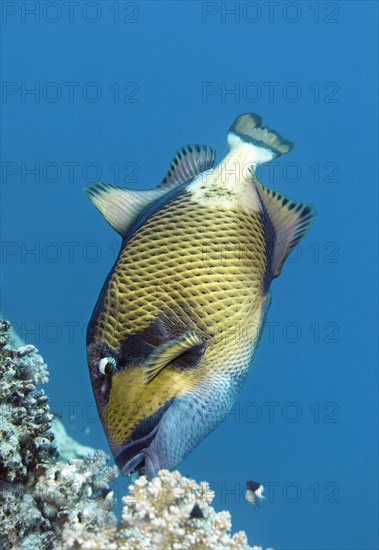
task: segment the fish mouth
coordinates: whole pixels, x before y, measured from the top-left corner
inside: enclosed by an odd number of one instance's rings
[[[161,468],[157,455],[155,439],[161,420],[174,399],[170,399],[154,413],[149,417],[144,419],[138,424],[122,446],[114,450],[114,458],[117,465],[123,475],[127,476],[136,472],[140,475],[144,474],[151,480]]]
[[[149,480],[155,477],[160,468],[158,459],[155,450],[152,445],[155,436],[158,429],[158,424],[148,435],[129,443],[121,447],[114,456],[116,464],[123,475],[128,476],[136,472],[140,475],[145,474]]]

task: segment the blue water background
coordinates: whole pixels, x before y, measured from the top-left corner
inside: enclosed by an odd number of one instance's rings
[[[81,187],[97,177],[143,190],[159,183],[176,148],[187,143],[205,143],[216,147],[220,161],[227,151],[226,131],[236,116],[247,111],[261,113],[266,123],[297,144],[294,150],[270,169],[262,168],[261,181],[296,199],[311,202],[318,210],[318,220],[272,286],[273,300],[259,354],[234,411],[188,458],[179,470],[199,481],[210,480],[216,491],[215,506],[232,512],[233,530],[246,529],[250,542],[279,549],[372,550],[378,548],[377,523],[377,395],[377,103],[377,2],[338,2],[244,3],[160,2],[81,2],[74,12],[54,2],[3,2],[2,101],[2,310],[29,343],[35,343],[50,366],[51,377],[47,389],[55,410],[62,415],[70,434],[89,446],[109,448],[95,413],[86,362],[83,332],[104,280],[114,260],[120,240],[82,193]],[[257,510],[243,500],[244,484],[248,478],[266,483],[266,499]],[[40,16],[25,13],[21,4],[40,10]],[[36,174],[24,173],[38,163]],[[25,92],[36,85],[36,95]]]

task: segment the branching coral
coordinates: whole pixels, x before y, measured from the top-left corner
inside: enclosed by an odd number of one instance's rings
[[[206,482],[198,484],[194,481],[183,476],[178,472],[170,472],[162,469],[150,483],[144,475],[129,488],[129,495],[123,498],[124,507],[121,521],[115,529],[105,528],[89,536],[83,523],[71,522],[68,530],[64,532],[62,549],[81,548],[91,550],[116,550],[120,549],[131,550],[185,550],[189,549],[204,550],[219,550],[227,548],[231,550],[246,550],[250,548],[245,533],[241,532],[231,535],[231,518],[228,512],[217,513],[210,505],[214,495]],[[193,513],[194,509],[199,510],[195,517]]]
[[[26,550],[58,548],[62,532],[80,517],[89,535],[95,530],[101,530],[105,525],[114,526],[117,520],[111,510],[115,502],[109,495],[109,482],[117,476],[116,469],[106,467],[107,458],[102,450],[84,459],[60,460],[59,443],[50,429],[53,416],[49,410],[48,399],[43,390],[37,390],[35,385],[47,382],[48,377],[47,368],[34,346],[21,345],[17,338],[8,336],[9,323],[2,320],[0,328],[0,470],[0,545],[2,549],[21,548]],[[55,433],[65,434],[64,430],[55,428]]]
[[[199,550],[228,548],[237,550],[250,548],[247,543],[245,532],[239,532],[230,536],[231,524],[230,514],[226,511],[217,513],[210,505],[215,495],[206,482],[198,484],[192,480],[184,477],[178,472],[170,472],[163,469],[150,483],[144,476],[136,481],[130,489],[130,495],[123,498],[124,506],[122,517],[122,534],[129,542],[131,548],[136,550],[140,548],[157,548],[162,549],[169,548],[180,550],[195,548]],[[198,517],[191,517],[195,506],[199,510]]]
[[[1,444],[0,465],[0,478],[2,482],[11,483],[26,483],[31,473],[40,462],[48,462],[56,452],[52,443],[53,435],[48,430],[52,416],[49,412],[48,399],[43,390],[36,390],[36,385],[47,381],[47,368],[33,346],[22,346],[15,349],[3,347],[1,352],[0,373],[0,415]],[[3,345],[8,341],[6,332],[10,324],[2,320],[2,327],[1,340]]]
[[[78,525],[82,533],[82,538],[75,537],[75,545],[68,546],[77,548],[81,546],[80,542],[91,541],[104,529],[114,529],[116,525],[116,518],[112,511],[115,505],[113,493],[109,488],[109,484],[117,475],[117,469],[106,467],[107,457],[102,451],[97,451],[94,455],[90,455],[83,460],[75,459],[68,461],[59,461],[53,464],[41,467],[37,473],[37,481],[34,488],[34,493],[44,516],[48,519],[53,527],[55,536],[55,548],[63,548],[67,547],[64,542],[68,536],[72,540],[72,534],[78,532]]]
[[[37,390],[36,385],[47,382],[47,368],[34,346],[25,346],[14,338],[10,340],[8,334],[9,323],[2,321],[0,328],[0,405],[1,409],[0,430],[1,435],[0,450],[0,547],[6,550],[16,548],[24,550],[56,549],[65,550],[81,548],[91,550],[112,550],[223,549],[245,550],[249,548],[245,533],[241,532],[231,535],[231,521],[229,512],[216,513],[210,504],[214,496],[207,483],[198,483],[175,472],[162,471],[150,482],[143,476],[129,487],[129,494],[123,498],[122,520],[118,522],[113,511],[115,500],[110,485],[117,475],[117,468],[107,466],[107,456],[101,451],[91,453],[91,449],[82,446],[69,438],[56,418],[51,430],[52,416],[49,410],[48,399],[43,390]]]

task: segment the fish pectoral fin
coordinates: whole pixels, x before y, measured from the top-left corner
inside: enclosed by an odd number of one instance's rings
[[[310,205],[292,200],[274,190],[266,188],[255,179],[256,187],[263,206],[271,222],[273,229],[273,236],[271,260],[271,273],[272,277],[276,277],[280,274],[285,260],[293,249],[307,232],[315,220],[316,214],[315,209]]]
[[[203,172],[210,169],[214,166],[216,157],[216,151],[211,147],[204,145],[187,145],[178,150],[171,162],[170,167],[165,177],[157,188],[168,187],[175,187],[175,186],[190,180],[197,176]]]
[[[165,342],[156,348],[147,358],[143,366],[144,372],[144,380],[147,385],[150,382],[168,365],[173,361],[188,352],[197,348],[200,349],[204,347],[204,342],[197,332],[193,331],[190,331],[178,337]]]
[[[129,226],[145,206],[161,196],[167,191],[162,188],[143,191],[130,190],[120,186],[101,182],[97,182],[82,189],[88,197],[98,209],[109,224],[122,236],[124,236]]]

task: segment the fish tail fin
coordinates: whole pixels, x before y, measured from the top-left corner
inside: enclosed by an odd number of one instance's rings
[[[250,113],[246,113],[239,116],[234,122],[230,128],[228,134],[228,143],[230,150],[244,143],[250,145],[252,149],[252,162],[256,165],[265,163],[283,154],[287,153],[293,148],[294,144],[282,137],[279,133],[272,129],[262,126],[262,117],[256,114]]]

